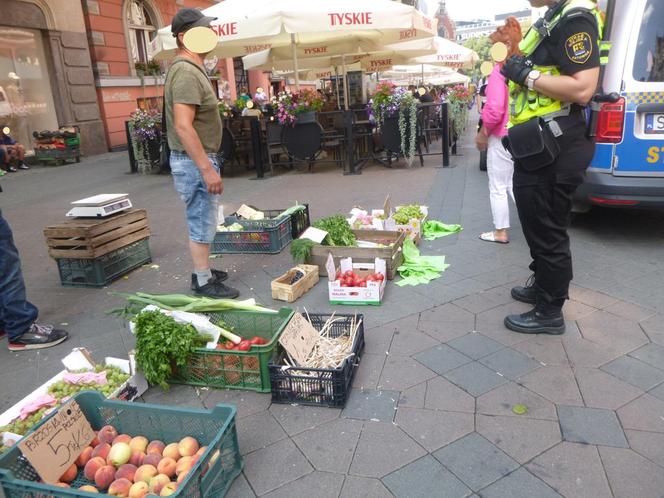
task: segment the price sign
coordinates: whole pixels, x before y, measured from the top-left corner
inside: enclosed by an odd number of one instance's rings
[[[320,337],[320,333],[299,313],[295,313],[282,334],[279,341],[284,348],[299,365],[304,364]]]
[[[72,400],[60,408],[58,412],[34,432],[20,441],[19,448],[32,465],[43,480],[48,483],[56,483],[65,472],[75,461],[84,449],[94,439],[95,434],[76,401]]]

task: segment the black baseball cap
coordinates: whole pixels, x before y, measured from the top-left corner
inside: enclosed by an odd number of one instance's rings
[[[209,26],[211,22],[217,19],[217,17],[206,16],[199,10],[192,8],[182,8],[177,13],[172,20],[171,31],[174,37],[183,32],[195,27],[203,26],[205,27]]]

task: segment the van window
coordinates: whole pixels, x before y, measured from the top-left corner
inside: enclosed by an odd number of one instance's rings
[[[664,81],[664,23],[661,22],[664,18],[664,1],[660,0],[648,0],[644,12],[638,38],[633,70],[633,76],[635,80],[646,82],[660,82]]]

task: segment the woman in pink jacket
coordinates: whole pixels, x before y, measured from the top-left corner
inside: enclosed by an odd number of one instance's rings
[[[486,102],[481,113],[482,125],[476,137],[476,145],[479,150],[487,150],[487,170],[489,183],[490,201],[495,230],[480,234],[480,240],[505,244],[509,243],[509,208],[508,197],[514,198],[512,188],[512,179],[514,167],[511,155],[502,145],[501,140],[507,133],[508,111],[508,88],[504,77],[500,72],[502,63],[496,64],[488,79],[486,90]],[[518,52],[518,44],[522,37],[521,28],[515,17],[507,17],[504,26],[499,27],[489,38],[494,42],[504,42],[508,49],[508,57]]]

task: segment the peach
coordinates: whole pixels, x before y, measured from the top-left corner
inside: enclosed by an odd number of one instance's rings
[[[98,438],[98,431],[95,431],[95,435],[93,439],[90,444],[93,448],[97,446],[100,442]]]
[[[185,480],[185,479],[190,472],[190,469],[187,469],[179,474],[176,481],[178,484]]]
[[[83,450],[77,459],[76,458],[75,464],[79,467],[84,467],[87,462],[89,461],[92,456],[92,453],[94,449],[92,446],[89,446],[83,449]]]
[[[117,442],[119,443],[114,443],[107,457],[107,462],[117,467],[124,464],[128,462],[131,456],[132,451],[128,443],[124,442]]]
[[[135,482],[131,487],[129,491],[128,498],[142,498],[147,495],[149,491],[149,487],[147,483],[143,481]]]
[[[165,485],[171,482],[169,476],[162,474],[158,474],[150,479],[149,485],[149,489],[150,493],[159,494]]]
[[[60,482],[61,481],[65,483],[70,483],[76,478],[78,471],[76,464],[72,464],[67,470],[60,478]]]
[[[149,442],[147,438],[143,436],[137,436],[132,438],[129,445],[132,451],[137,451],[146,452]]]
[[[201,446],[197,452],[196,453],[197,456],[202,456],[207,449],[207,446]]]
[[[137,468],[137,466],[130,464],[122,464],[118,469],[115,474],[116,480],[121,478],[125,478],[134,483],[134,478]]]
[[[132,436],[126,434],[122,434],[115,437],[112,442],[111,445],[113,445],[117,443],[122,442],[129,444],[129,443],[132,439]]]
[[[161,491],[159,496],[163,497],[164,496],[169,496],[173,494],[177,491],[177,488],[178,484],[173,482],[170,482],[164,486]]]
[[[161,460],[157,466],[157,471],[161,474],[165,474],[171,478],[175,475],[177,463],[173,458],[166,457]]]
[[[175,474],[178,475],[184,471],[187,470],[191,469],[194,465],[193,458],[189,456],[184,456],[177,462]]]
[[[190,436],[185,437],[179,442],[178,447],[179,451],[182,456],[191,456],[195,455],[198,450],[200,446],[197,440]]]
[[[97,437],[101,443],[107,443],[110,445],[113,441],[118,435],[117,431],[114,427],[110,425],[105,425],[107,426],[102,427],[98,433]]]
[[[54,484],[54,486],[59,487],[65,488],[69,488],[71,487],[70,484],[63,482],[58,482]]]
[[[94,480],[96,485],[99,489],[106,490],[111,484],[115,479],[115,475],[116,469],[111,465],[105,465],[97,470],[94,476]]]
[[[129,494],[130,488],[132,487],[132,483],[128,479],[123,478],[115,480],[111,483],[108,489],[107,494],[114,496],[123,497],[127,498]]]
[[[140,467],[137,470],[134,477],[135,482],[142,481],[149,483],[151,478],[158,474],[157,470],[154,466],[150,465],[145,465],[145,464]]]
[[[182,456],[179,451],[178,447],[178,443],[171,443],[164,448],[163,453],[162,452],[163,457],[167,457],[172,459],[176,461]]]
[[[86,491],[92,493],[99,493],[99,492],[96,487],[95,487],[91,485],[84,485],[79,488],[77,488],[81,491]]]
[[[211,467],[216,461],[219,457],[220,455],[220,450],[216,450],[212,455],[211,457],[208,465]]]
[[[129,461],[128,463],[129,463],[136,466],[137,467],[143,465],[146,454],[144,452],[140,451],[133,451]]]
[[[158,440],[152,440],[148,445],[146,451],[147,454],[156,453],[154,454],[162,455],[165,445],[162,441]]]
[[[152,465],[152,466],[156,467],[163,457],[161,455],[154,453],[150,453],[145,456],[143,460],[143,465]]]
[[[84,475],[87,480],[93,481],[95,475],[98,470],[106,465],[106,461],[100,457],[92,457],[87,463],[84,468]]]
[[[110,444],[106,443],[100,443],[99,445],[95,447],[91,455],[91,457],[100,457],[106,460],[111,449],[111,448]]]

